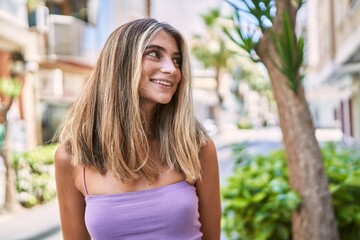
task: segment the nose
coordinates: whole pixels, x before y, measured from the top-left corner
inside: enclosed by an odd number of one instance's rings
[[[162,66],[160,70],[165,73],[173,74],[176,70],[176,68],[174,64],[172,59],[163,59],[162,64]]]

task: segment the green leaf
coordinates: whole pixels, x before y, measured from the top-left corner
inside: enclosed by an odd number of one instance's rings
[[[252,197],[252,201],[256,203],[260,202],[261,201],[266,197],[266,193],[262,192],[260,192],[256,194]]]
[[[358,170],[353,172],[346,178],[345,183],[346,184],[348,185],[360,187],[360,171]]]
[[[357,211],[356,215],[355,213],[355,220],[358,226],[360,226],[360,211]]]
[[[329,187],[328,185],[330,193],[333,194],[340,189],[341,186],[337,184],[336,185],[334,184],[329,184]]]
[[[304,39],[302,38],[297,39],[295,34],[291,25],[290,18],[288,12],[284,11],[283,16],[283,30],[281,35],[273,33],[272,38],[274,45],[280,59],[280,64],[277,64],[274,62],[279,71],[283,73],[288,79],[288,83],[290,88],[295,92],[297,92],[300,82],[301,77],[300,70],[303,63],[304,55]]]
[[[8,78],[0,78],[0,92],[7,96],[14,97],[16,97],[20,95],[21,91],[21,86],[20,81],[16,78],[6,79]]]

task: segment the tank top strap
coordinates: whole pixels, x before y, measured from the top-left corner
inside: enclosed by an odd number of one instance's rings
[[[83,181],[84,191],[87,197],[88,194],[89,196],[86,184],[86,179],[85,174],[86,176],[85,172],[86,168],[84,166],[83,169]]]

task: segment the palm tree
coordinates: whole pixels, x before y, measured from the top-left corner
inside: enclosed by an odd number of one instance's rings
[[[215,74],[215,81],[216,83],[215,90],[218,100],[218,104],[215,110],[215,120],[219,128],[220,126],[219,121],[220,109],[223,105],[223,97],[220,91],[220,87],[222,78],[224,73],[229,69],[230,63],[233,58],[236,54],[236,51],[229,49],[229,42],[232,44],[224,35],[221,30],[219,21],[220,13],[219,9],[210,9],[204,14],[202,14],[202,19],[207,31],[207,35],[200,35],[194,34],[191,43],[191,50],[194,57],[200,62],[201,62],[206,69],[213,69]]]
[[[241,48],[246,50],[253,61],[263,63],[268,72],[278,110],[281,129],[287,157],[287,163],[289,171],[290,186],[302,196],[302,203],[297,210],[293,212],[292,228],[293,232],[293,239],[298,240],[339,239],[332,204],[332,200],[328,188],[327,178],[324,172],[322,158],[317,140],[308,105],[306,100],[302,83],[302,69],[304,41],[302,38],[297,38],[294,30],[297,12],[304,0],[226,0],[235,9],[233,17],[234,27],[230,29],[224,29],[226,34]]]

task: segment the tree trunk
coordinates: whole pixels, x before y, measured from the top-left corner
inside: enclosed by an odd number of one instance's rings
[[[2,149],[0,154],[3,158],[6,172],[6,178],[5,197],[4,210],[7,212],[13,212],[19,209],[21,207],[20,206],[17,200],[16,195],[15,178],[14,171],[12,167],[8,157],[4,157],[6,156],[6,152],[2,151],[4,150]]]
[[[327,175],[325,174],[319,145],[315,136],[315,129],[312,122],[311,115],[305,96],[303,86],[300,79],[300,73],[297,73],[299,78],[299,87],[295,93],[289,86],[289,79],[275,67],[275,63],[280,66],[279,56],[275,49],[271,34],[275,34],[280,37],[283,32],[283,12],[287,11],[290,16],[294,34],[296,14],[298,6],[295,1],[287,0],[277,0],[276,5],[277,11],[271,31],[264,34],[256,50],[261,60],[264,64],[269,74],[279,114],[280,126],[282,131],[289,174],[289,181],[291,188],[299,193],[302,199],[302,203],[297,210],[293,212],[292,223],[293,240],[338,240],[339,238],[332,203],[331,195],[328,189]],[[298,44],[294,41],[294,50]]]
[[[147,17],[151,17],[151,9],[152,3],[151,5],[151,0],[146,0],[146,15]]]
[[[9,156],[7,145],[7,127],[5,124],[5,133],[4,142],[2,147],[0,150],[0,154],[3,159],[5,167],[6,175],[5,179],[6,183],[5,190],[5,195],[4,210],[7,212],[13,212],[21,208],[16,197],[15,175],[11,163],[11,159]]]
[[[215,71],[215,76],[216,86],[215,90],[217,97],[219,101],[219,106],[222,107],[223,103],[223,98],[221,94],[220,89],[221,84],[220,82],[222,77],[222,73],[221,68],[216,68]]]
[[[320,149],[315,136],[315,132],[307,102],[304,95],[304,90],[301,84],[298,93],[294,93],[288,86],[288,79],[274,67],[272,60],[267,56],[262,59],[268,71],[271,81],[275,99],[277,103],[279,115],[280,125],[283,135],[289,173],[290,187],[301,194],[302,203],[298,210],[294,211],[292,224],[294,240],[334,240],[339,239],[332,204],[331,195],[328,189],[327,177],[324,171]],[[276,56],[276,51],[268,52],[268,56]]]
[[[5,176],[6,185],[5,188],[5,195],[4,210],[7,212],[13,212],[20,209],[20,205],[17,200],[16,195],[15,177],[14,170],[12,167],[10,154],[9,152],[8,129],[7,118],[7,114],[13,102],[14,97],[10,97],[5,101],[4,99],[0,105],[0,119],[4,127],[4,135],[2,141],[3,141],[0,148],[0,155],[3,159],[6,173]]]
[[[221,119],[221,113],[223,106],[223,98],[220,92],[220,83],[222,75],[221,69],[220,68],[216,68],[215,71],[215,83],[216,81],[215,92],[217,96],[218,102],[218,103],[214,110],[215,110],[214,115],[216,124],[218,129],[218,130],[219,135],[222,131],[222,125],[220,121]]]

